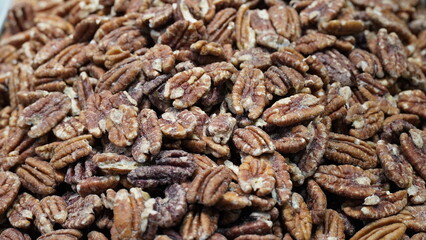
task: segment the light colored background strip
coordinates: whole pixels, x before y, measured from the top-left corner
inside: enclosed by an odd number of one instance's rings
[[[13,0],[0,0],[0,33],[1,33],[4,23],[6,19],[7,13],[12,1]]]

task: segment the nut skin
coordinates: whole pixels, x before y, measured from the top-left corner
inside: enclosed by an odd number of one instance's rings
[[[242,129],[235,129],[233,139],[235,145],[241,152],[249,154],[253,156],[259,156],[264,153],[271,153],[275,150],[275,146],[272,141],[269,135],[261,129],[255,126],[249,126]]]
[[[13,202],[18,193],[21,183],[19,177],[15,174],[11,172],[7,171],[3,171],[5,172],[0,172],[0,178],[2,193],[0,196],[1,201],[0,202],[0,215],[4,214]]]
[[[384,218],[373,222],[367,225],[360,230],[353,236],[349,240],[369,239],[373,239],[379,236],[385,239],[401,239],[407,227],[403,224],[399,218],[395,216]]]
[[[288,203],[283,206],[282,211],[282,218],[285,225],[289,231],[292,236],[297,239],[304,239],[306,240],[311,238],[312,220],[310,212],[308,208],[301,195],[297,193],[293,193]]]
[[[263,158],[257,158],[250,156],[248,156],[243,159],[238,172],[238,181],[241,188],[243,192],[248,193],[255,192],[255,194],[261,197],[267,195],[272,192],[273,188],[275,184],[275,173],[270,162]]]
[[[418,174],[424,179],[426,176],[426,169],[424,166],[425,157],[424,156],[424,143],[426,136],[424,132],[417,129],[409,129],[409,135],[406,133],[401,134],[400,137],[402,153],[410,164],[411,164]]]

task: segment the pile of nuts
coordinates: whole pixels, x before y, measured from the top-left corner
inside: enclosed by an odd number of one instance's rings
[[[253,240],[426,239],[426,80],[426,7],[416,0],[52,0],[21,0],[10,9],[6,25],[0,39],[0,239],[77,240],[137,240]]]

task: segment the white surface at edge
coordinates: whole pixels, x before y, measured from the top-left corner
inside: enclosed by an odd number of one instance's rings
[[[5,22],[8,10],[11,4],[12,0],[0,0],[0,33],[1,33],[3,26],[4,22]]]

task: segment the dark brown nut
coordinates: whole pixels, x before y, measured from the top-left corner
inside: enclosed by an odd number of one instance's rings
[[[258,127],[254,126],[248,126],[243,129],[235,129],[233,137],[233,141],[235,145],[241,152],[249,154],[253,156],[259,156],[265,153],[273,153],[275,149],[274,143],[271,138],[268,134]]]
[[[306,72],[309,70],[309,66],[303,61],[304,57],[297,51],[292,48],[286,47],[288,48],[282,48],[278,51],[271,54],[271,59],[272,63],[278,66],[284,65],[293,68],[302,73]]]
[[[125,51],[127,50],[133,52],[140,49],[146,45],[148,41],[142,34],[141,30],[134,26],[122,26],[113,30],[104,36],[98,41],[98,46],[101,50],[105,52],[109,50],[114,47],[119,47]],[[133,39],[130,42],[129,39]],[[95,36],[96,39],[96,33]]]
[[[83,134],[86,129],[83,123],[81,122],[80,117],[67,117],[54,128],[53,127],[53,132],[55,136],[62,140],[68,140]]]
[[[81,238],[83,236],[80,231],[73,229],[61,229],[43,235],[36,239],[39,240],[54,240],[58,239],[67,240],[77,240]]]
[[[381,139],[388,143],[399,143],[399,138],[402,133],[407,132],[411,129],[417,128],[415,126],[408,122],[402,119],[395,118],[396,120],[391,121],[386,124],[384,124],[383,131],[381,135]],[[417,120],[419,120],[418,115],[413,115],[416,116]],[[405,115],[409,115],[411,114],[407,114]],[[386,121],[388,118],[384,120]],[[398,114],[401,115],[403,114]]]
[[[12,228],[8,228],[3,231],[2,231],[0,235],[0,239],[7,240],[31,240],[30,236],[28,234],[24,234],[17,230],[18,229]]]
[[[309,142],[309,133],[308,128],[302,125],[297,126],[283,129],[283,131],[276,134],[272,134],[271,136],[273,140],[276,150],[281,153],[295,153],[305,149]]]
[[[54,148],[52,158],[51,156],[50,163],[53,168],[58,169],[64,168],[70,164],[75,162],[79,159],[87,156],[91,153],[92,149],[89,143],[92,139],[92,135],[82,135],[77,137],[76,137],[63,142]]]
[[[275,174],[276,183],[275,184],[275,188],[272,193],[272,195],[277,201],[279,205],[285,204],[291,196],[291,192],[293,185],[290,174],[290,168],[286,162],[285,158],[279,153],[275,152],[271,159],[272,167]]]
[[[159,121],[160,128],[164,136],[174,139],[184,139],[190,137],[194,132],[196,124],[197,117],[192,112],[187,110],[179,111],[173,108],[169,108],[162,115]]]
[[[138,116],[139,128],[138,136],[135,142],[132,147],[132,155],[134,159],[138,162],[142,163],[148,161],[150,157],[159,153],[162,143],[162,134],[160,126],[159,121],[156,114],[154,110],[148,109],[142,109]]]
[[[111,176],[103,176],[89,177],[79,182],[75,187],[76,192],[80,194],[80,196],[84,197],[90,194],[99,194],[104,192],[108,189],[114,188],[119,184],[120,178],[119,176],[113,176],[109,175]]]
[[[334,45],[336,41],[336,37],[334,36],[316,32],[315,32],[308,34],[301,37],[295,41],[296,45],[295,49],[300,52],[304,54],[311,54]]]
[[[307,205],[310,210],[311,216],[312,216],[312,220],[314,224],[321,224],[324,220],[327,207],[327,199],[325,194],[317,183],[313,180],[308,180],[307,191],[308,197],[307,201]]]
[[[150,198],[149,194],[143,191],[139,188],[132,188],[128,191],[125,189],[120,189],[117,193],[114,202],[113,213],[114,211],[114,221],[113,226],[111,229],[111,239],[117,240],[124,239],[140,239],[145,236],[153,228],[157,229],[152,222],[155,216],[153,212],[154,208],[155,200]]]
[[[142,166],[135,169],[130,172],[127,176],[128,181],[132,184],[144,188],[154,188],[160,185],[168,185],[172,183],[181,183],[187,180],[192,175],[196,168],[196,164],[194,162],[192,154],[186,152],[181,150],[168,150],[160,152],[155,158],[154,161],[157,165],[149,166]]]
[[[100,198],[96,195],[89,195],[83,198],[81,197],[77,197],[77,200],[67,206],[66,209],[68,213],[67,220],[63,223],[63,227],[68,228],[83,229],[92,224],[95,220],[95,214],[100,212],[103,208],[102,202]]]
[[[28,131],[28,136],[35,138],[42,136],[47,133],[57,125],[68,113],[71,109],[71,100],[65,95],[61,93],[52,93],[47,96],[26,107],[22,112],[19,117],[18,123],[19,127],[32,126],[29,132]]]
[[[40,200],[40,205],[43,211],[47,216],[49,218],[50,222],[55,223],[63,224],[67,218],[68,213],[66,209],[66,204],[63,198],[58,196],[53,195],[55,196],[47,196]]]
[[[225,8],[215,14],[213,19],[207,26],[207,31],[208,37],[207,39],[212,42],[217,42],[221,44],[229,44],[233,42],[233,37],[235,26],[236,10],[233,8]]]
[[[372,181],[367,173],[359,167],[354,166],[350,165],[342,165],[338,166],[334,165],[324,165],[320,166],[314,176],[314,180],[324,189],[332,193],[342,196],[357,199],[363,199],[374,194],[378,189],[372,185]]]
[[[221,113],[217,115],[215,114],[212,115],[209,123],[206,129],[206,134],[207,136],[211,136],[214,142],[220,144],[227,144],[232,134],[234,129],[237,122],[235,118],[234,119],[230,113]]]
[[[302,26],[306,26],[314,24],[323,22],[327,22],[333,19],[338,13],[343,6],[344,6],[345,2],[340,0],[338,1],[329,2],[324,0],[316,0],[314,1],[310,1],[309,5],[304,9],[300,13],[300,19]]]
[[[415,40],[415,36],[411,33],[406,23],[396,15],[390,11],[382,11],[375,9],[367,8],[365,12],[368,19],[374,23],[378,27],[386,28],[390,32],[395,32],[403,41],[408,42],[412,42]]]
[[[318,240],[323,239],[345,239],[345,235],[344,230],[345,229],[344,222],[340,215],[336,211],[329,209],[325,210],[324,223],[320,225],[319,226],[316,230],[315,234],[314,239]]]
[[[272,65],[271,61],[270,54],[262,49],[260,48],[251,48],[244,50],[238,51],[232,56],[231,61],[233,64],[241,69],[248,68],[257,68],[263,70],[265,70]]]
[[[124,147],[132,145],[133,141],[137,137],[139,128],[137,118],[137,113],[138,109],[134,106],[130,106],[122,104],[117,107],[119,108],[112,108],[106,120],[106,129],[108,132],[108,139],[115,145],[119,147]]]
[[[108,239],[103,233],[95,231],[92,231],[88,233],[87,238],[89,240],[108,240]]]
[[[257,69],[244,68],[239,74],[233,87],[231,95],[232,102],[232,106],[235,111],[237,115],[243,115],[244,112],[248,112],[248,117],[253,120],[258,118],[262,114],[263,110],[267,103],[265,83],[263,72]]]
[[[178,0],[174,9],[174,16],[176,20],[186,20],[192,22],[199,20],[206,22],[210,22],[215,14],[215,7],[211,1],[204,1],[200,0],[196,1],[182,0]]]
[[[320,99],[310,94],[300,93],[302,94],[296,94],[286,98],[281,99],[276,102],[269,108],[265,110],[262,117],[267,123],[279,126],[288,126],[303,122],[304,121],[313,119],[324,111],[324,106],[320,104]]]
[[[223,166],[213,168],[209,168],[197,175],[190,185],[186,196],[188,203],[200,203],[206,206],[212,206],[216,204],[222,197],[228,188],[229,184],[231,180],[231,175],[230,171],[227,167]]]
[[[24,164],[17,168],[16,173],[21,180],[22,186],[28,190],[36,194],[47,195],[51,194],[55,192],[55,188],[59,183],[63,181],[64,176],[60,173],[55,170],[50,164],[44,161],[34,158],[27,158]]]
[[[240,6],[237,12],[235,25],[235,35],[237,46],[239,50],[246,50],[252,48],[254,48],[256,44],[255,34],[254,30],[250,27],[250,18],[251,12],[249,9],[250,6],[247,4],[242,4],[244,5]]]
[[[320,119],[316,119],[308,125],[309,142],[304,152],[301,153],[300,158],[298,157],[299,161],[298,166],[302,173],[306,178],[312,176],[317,169],[323,158],[327,145],[329,131],[324,123],[322,123]]]
[[[397,216],[390,216],[392,217],[383,218],[379,220],[373,222],[367,225],[360,230],[353,236],[352,236],[351,240],[371,239],[371,240],[380,238],[383,239],[401,239],[405,232],[407,228],[401,221]]]
[[[394,193],[385,192],[369,196],[370,197],[365,198],[363,203],[359,201],[347,201],[342,204],[342,209],[346,215],[356,219],[378,219],[382,218],[396,214],[402,210],[407,204],[407,194],[406,190],[402,190]]]
[[[131,82],[135,81],[144,81],[145,76],[141,73],[141,69],[144,64],[142,60],[137,57],[130,57],[116,64],[109,70],[104,74],[101,77],[97,83],[95,90],[96,93],[99,93],[105,90],[107,90],[114,94],[124,90],[129,86]]]
[[[349,131],[349,134],[360,139],[367,139],[371,137],[377,133],[381,129],[384,118],[384,114],[379,108],[376,102],[372,101],[368,101],[361,105],[359,103],[354,105],[349,108],[346,116],[345,121],[354,127]]]
[[[77,69],[82,66],[86,64],[89,60],[88,56],[86,55],[85,48],[88,47],[84,44],[75,44],[67,47],[60,52],[56,55],[50,60],[46,63],[37,68],[34,73],[34,76],[38,78],[63,78],[71,77],[77,74]]]
[[[178,73],[168,80],[165,86],[164,94],[164,98],[173,100],[173,106],[178,109],[182,109],[187,108],[195,104],[203,95],[207,93],[211,85],[211,79],[209,75],[205,73],[204,68],[197,67],[183,72]]]
[[[305,203],[302,196],[297,193],[293,193],[288,203],[285,204],[282,209],[282,219],[287,229],[294,238],[298,239],[307,240],[311,238],[312,224],[312,220],[310,212]]]
[[[245,221],[241,222],[237,225],[224,230],[224,235],[229,239],[237,239],[240,235],[244,240],[243,236],[248,236],[246,235],[252,236],[252,238],[248,237],[248,239],[262,239],[260,235],[267,235],[272,233],[272,226],[273,224],[271,220],[272,216],[271,216],[270,212],[254,212],[249,215]],[[277,216],[278,212],[275,208]],[[265,238],[268,239],[270,238]]]
[[[405,159],[404,155],[400,154],[399,150],[397,145],[386,143],[383,140],[378,141],[376,148],[377,155],[380,160],[381,166],[382,166],[387,177],[388,178],[395,183],[398,187],[403,188],[407,188],[411,186],[413,179],[413,170],[411,166]]]
[[[197,154],[193,154],[194,158],[194,162],[196,163],[197,167],[194,173],[195,175],[195,176],[207,169],[213,167],[217,167],[218,165],[212,160],[208,157],[204,155]]]
[[[403,132],[400,136],[401,145],[402,153],[408,161],[422,178],[425,179],[426,177],[426,168],[425,163],[426,159],[425,154],[425,149],[426,133],[420,130],[416,129],[411,129],[408,134]]]
[[[235,81],[234,80],[238,74],[238,70],[230,63],[226,62],[215,62],[217,63],[212,63],[207,65],[203,67],[206,73],[210,76],[214,86],[219,86],[229,80]]]
[[[96,166],[104,172],[106,173],[113,174],[126,174],[135,169],[139,166],[139,164],[131,158],[124,155],[121,155],[113,153],[99,153],[95,155],[94,155],[92,159]]]
[[[397,35],[393,32],[389,34],[385,29],[380,29],[377,35],[377,55],[380,60],[385,71],[393,78],[397,78],[404,74],[407,70],[407,57],[403,46],[400,40]]]
[[[71,185],[75,185],[77,184],[81,181],[87,178],[95,176],[96,172],[96,164],[94,164],[92,160],[87,160],[83,162],[78,162],[76,165],[68,167],[67,172],[65,178],[65,182]]]
[[[174,184],[165,189],[165,198],[156,197],[155,209],[158,213],[159,218],[158,222],[158,226],[163,228],[172,227],[178,225],[181,221],[187,211],[186,195],[186,191],[182,186],[177,184]]]
[[[282,36],[290,40],[290,41],[294,41],[299,38],[301,34],[301,30],[299,17],[295,9],[291,7],[289,7],[282,5],[276,5],[268,8],[269,17],[277,33]]]
[[[6,211],[12,204],[19,191],[21,183],[18,176],[17,175],[13,173],[8,171],[3,171],[5,172],[0,172],[0,183],[1,187],[0,202],[0,215],[3,215]]]
[[[169,73],[173,68],[175,64],[175,58],[173,54],[172,50],[169,46],[165,45],[157,44],[151,48],[143,55],[142,60],[142,64],[141,66],[145,74],[148,78],[153,79],[161,75],[161,74],[165,74]]]
[[[360,167],[364,169],[374,168],[377,165],[378,161],[376,154],[376,150],[372,146],[366,142],[354,137],[334,133],[330,133],[326,151],[325,153],[325,157],[330,160],[334,161],[340,164],[349,164]]]
[[[284,66],[277,67],[272,65],[265,73],[265,82],[266,88],[268,92],[278,96],[285,96],[289,92],[295,91],[296,93],[301,91],[304,86],[305,79],[302,74],[292,68]]]
[[[163,44],[170,46],[173,50],[180,49],[189,49],[190,45],[198,41],[198,40],[202,40],[207,38],[206,28],[202,21],[189,22],[185,20],[177,21],[168,27],[164,33],[158,38],[158,43]]]
[[[180,230],[180,234],[183,239],[191,240],[202,239],[208,239],[216,231],[219,218],[219,212],[212,208],[204,207],[197,207],[195,205],[191,206],[189,212],[185,216],[181,225]]]
[[[39,231],[43,234],[53,231],[53,226],[49,220],[47,214],[43,212],[38,199],[34,198],[34,197],[27,193],[23,193],[17,197],[11,209],[8,211],[7,216],[12,226],[19,228],[28,228],[31,223],[30,221],[34,219],[34,224]]]
[[[242,160],[242,164],[239,166],[238,177],[238,181],[242,191],[249,194],[253,192],[257,195],[262,197],[267,195],[271,193],[274,188],[275,184],[274,171],[270,162],[266,159],[261,157],[257,158],[251,156],[247,156]]]
[[[356,68],[348,58],[336,50],[334,49],[332,50],[328,50],[324,52],[319,52],[314,55],[324,64],[327,69],[329,77],[331,82],[340,82],[342,86],[353,86],[355,82],[355,77],[358,73]]]
[[[327,22],[323,22],[319,25],[319,29],[328,33],[336,36],[343,35],[355,35],[363,31],[364,29],[364,24],[362,21],[358,20],[353,20],[347,19],[349,20],[334,20]]]
[[[424,92],[420,90],[408,90],[402,92],[398,94],[398,106],[402,111],[418,115],[421,118],[426,118],[425,105],[426,107],[426,96]]]
[[[361,71],[380,78],[384,77],[384,74],[382,66],[377,56],[364,50],[356,48],[356,49],[352,50],[349,56],[350,61]]]
[[[408,228],[418,232],[424,232],[426,229],[425,215],[426,211],[426,206],[424,205],[421,205],[417,206],[407,206],[397,215],[407,227]]]
[[[98,16],[91,15],[86,18],[82,19],[75,27],[75,30],[73,34],[72,38],[74,42],[88,42],[93,39],[94,36],[96,32],[101,25],[101,24],[105,22],[101,20],[104,20]]]
[[[414,175],[413,178],[412,185],[408,188],[407,189],[408,196],[410,197],[409,201],[413,204],[421,204],[426,202],[426,186],[425,182],[421,177]]]

